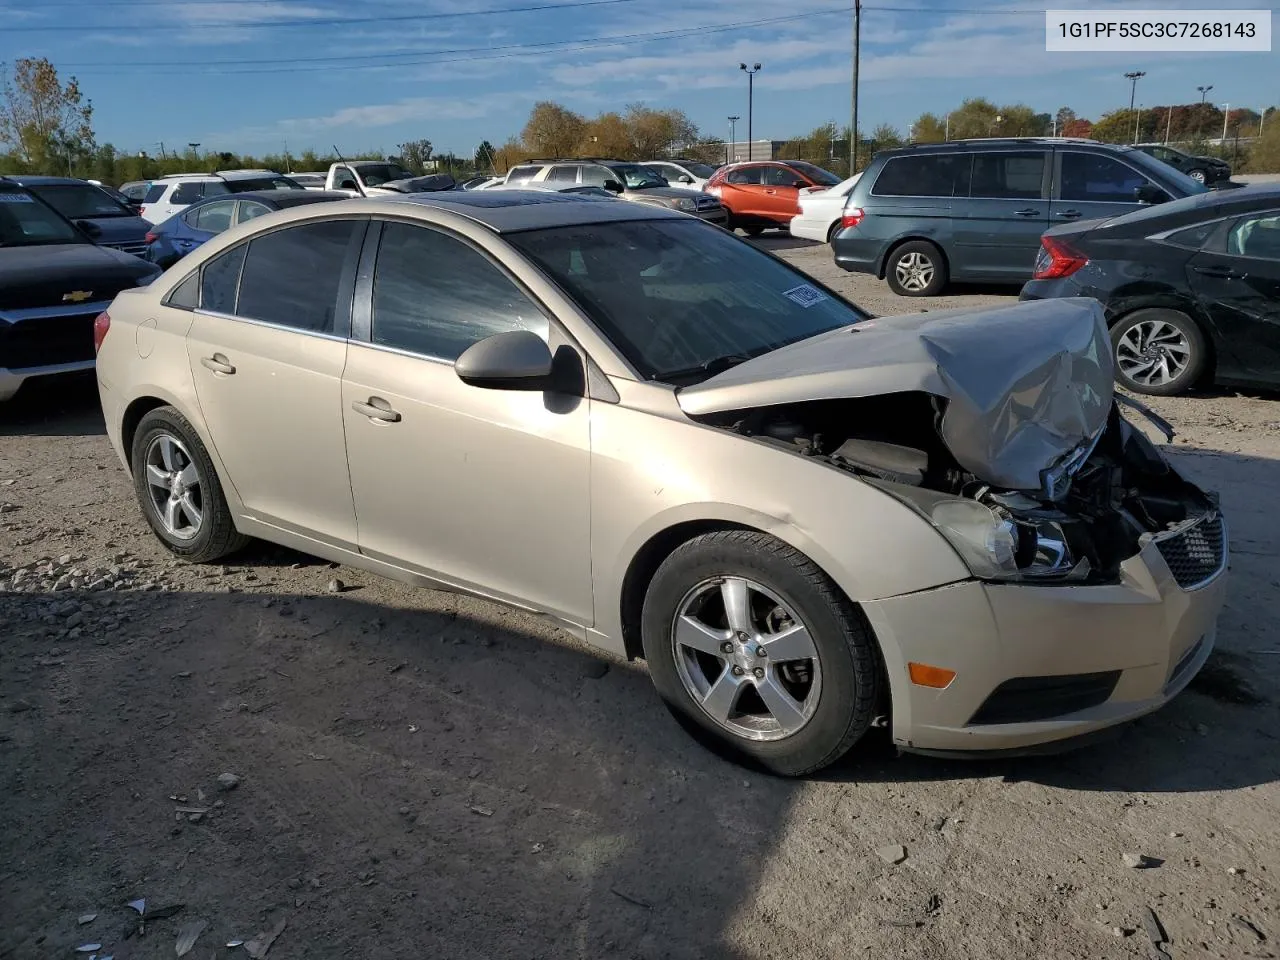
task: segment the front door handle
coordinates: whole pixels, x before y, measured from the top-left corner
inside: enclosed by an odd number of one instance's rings
[[[370,397],[367,402],[354,401],[351,406],[354,411],[373,420],[392,423],[399,422],[401,418],[401,414],[390,407],[387,401],[379,397]]]
[[[1057,213],[1058,217],[1066,219],[1075,219],[1082,216],[1082,212],[1074,209],[1070,209]]]
[[[776,190],[771,188],[767,188],[763,191],[768,195],[776,195]]]
[[[203,357],[200,362],[206,368],[215,373],[227,375],[233,375],[236,371],[236,367],[229,362],[225,356],[220,353],[216,353],[211,357]]]
[[[1014,211],[1015,215],[1021,217],[1034,217],[1040,215],[1038,210],[1033,208],[1026,208]]]
[[[1209,265],[1205,266],[1193,267],[1193,271],[1212,278],[1223,279],[1243,279],[1246,275],[1224,265]]]

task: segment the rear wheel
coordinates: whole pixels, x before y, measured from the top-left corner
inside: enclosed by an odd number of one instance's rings
[[[836,220],[830,227],[827,233],[826,239],[826,243],[832,244],[836,236],[841,230],[842,224],[840,220]]]
[[[759,225],[747,225],[740,228],[750,237],[757,237],[761,235],[765,228]]]
[[[659,568],[645,598],[642,621],[644,651],[656,689],[681,724],[701,741],[783,776],[799,776],[829,765],[845,753],[869,729],[881,690],[879,658],[868,628],[855,608],[812,560],[775,538],[757,531],[722,531],[699,536],[676,549]]]
[[[947,267],[940,250],[933,244],[927,241],[909,241],[896,248],[890,255],[886,272],[886,279],[891,289],[898,295],[914,297],[935,296],[941,293],[947,282]]]
[[[1191,318],[1179,311],[1151,308],[1136,311],[1123,318],[1112,328],[1111,336],[1115,358],[1117,379],[1121,385],[1135,392],[1152,395],[1167,396],[1183,392],[1198,381],[1205,369],[1208,359],[1207,345],[1201,330]]]

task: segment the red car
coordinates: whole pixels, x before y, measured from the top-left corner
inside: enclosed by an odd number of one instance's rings
[[[821,191],[840,183],[839,177],[815,165],[798,161],[755,161],[732,164],[719,168],[706,184],[705,191],[719,197],[730,216],[729,226],[743,229],[749,236],[756,236],[766,229],[787,227],[791,219],[799,213],[798,197],[802,191]]]

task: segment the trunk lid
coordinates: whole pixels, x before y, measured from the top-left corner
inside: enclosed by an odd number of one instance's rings
[[[678,393],[679,406],[691,417],[812,401],[922,392],[948,401],[938,430],[944,443],[963,469],[999,488],[1047,493],[1052,500],[1061,481],[1085,457],[1106,424],[1113,397],[1113,366],[1110,342],[1101,306],[1096,301],[1076,298],[1023,303],[1003,308],[926,313],[870,320],[789,345],[743,363]]]

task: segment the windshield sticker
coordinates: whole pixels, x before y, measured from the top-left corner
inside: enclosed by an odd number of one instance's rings
[[[29,195],[22,193],[4,191],[0,193],[0,202],[11,203],[34,203],[33,199]]]
[[[828,299],[826,295],[811,285],[803,284],[783,292],[783,295],[804,308],[809,308]]]

